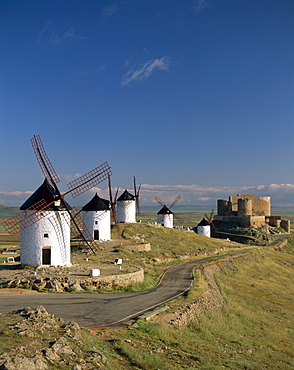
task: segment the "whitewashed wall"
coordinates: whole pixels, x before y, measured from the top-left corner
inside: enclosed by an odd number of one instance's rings
[[[211,229],[210,225],[205,225],[207,226],[197,226],[197,234],[202,235],[209,237],[211,236]]]
[[[136,204],[135,200],[127,200],[123,201],[117,201],[117,222],[130,223],[135,223],[136,221]]]
[[[20,261],[22,265],[31,265],[33,266],[42,265],[42,248],[47,247],[51,249],[51,265],[58,265],[63,266],[70,265],[70,226],[69,214],[64,211],[51,211],[46,212],[46,216],[42,218],[29,227],[20,232]],[[21,213],[21,219],[33,211],[22,210]],[[44,237],[44,234],[48,234],[48,237]]]
[[[85,226],[91,234],[94,239],[94,230],[99,230],[99,240],[110,240],[111,238],[110,210],[109,212],[109,210],[105,211],[84,211],[82,212],[83,216],[83,222]]]
[[[165,227],[169,228],[173,228],[173,214],[158,214],[157,221],[159,223]]]

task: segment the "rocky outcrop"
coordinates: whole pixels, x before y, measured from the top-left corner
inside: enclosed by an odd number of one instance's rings
[[[51,368],[58,368],[59,363],[65,365],[69,368],[77,370],[88,369],[103,369],[107,361],[106,356],[94,347],[85,353],[82,337],[82,330],[77,323],[73,322],[65,324],[63,320],[48,313],[43,306],[39,306],[35,309],[27,308],[13,312],[15,314],[25,318],[8,329],[16,332],[21,335],[31,338],[31,342],[27,346],[19,347],[14,355],[5,353],[0,354],[0,370],[41,370]],[[61,333],[63,334],[48,344],[50,345],[43,348],[39,344],[36,350],[36,340],[41,342],[40,336],[43,333]]]

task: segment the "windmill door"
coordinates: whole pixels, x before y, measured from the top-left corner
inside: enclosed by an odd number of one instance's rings
[[[51,265],[51,249],[49,248],[45,248],[43,249],[42,250],[42,264],[45,265]]]
[[[94,240],[99,240],[99,230],[94,230]]]

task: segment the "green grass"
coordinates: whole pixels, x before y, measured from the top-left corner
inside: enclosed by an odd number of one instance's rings
[[[293,267],[294,261],[293,255],[269,250],[261,250],[257,256],[256,262],[235,262],[236,272],[226,269],[217,275],[217,282],[226,303],[222,311],[216,314],[203,316],[185,329],[177,330],[164,323],[154,323],[141,320],[131,327],[117,331],[112,337],[110,348],[124,358],[124,366],[117,369],[129,369],[133,367],[140,369],[220,369],[224,368],[233,369],[276,369],[285,370],[294,368],[294,289],[293,285],[294,277]],[[103,338],[107,337],[107,332],[97,334]]]

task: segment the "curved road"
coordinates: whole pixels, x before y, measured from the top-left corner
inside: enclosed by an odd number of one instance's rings
[[[25,307],[36,307],[40,305],[44,306],[48,312],[58,317],[62,317],[66,322],[73,320],[83,327],[94,328],[115,325],[127,325],[144,312],[148,311],[183,294],[191,287],[193,269],[198,265],[209,261],[216,258],[220,258],[240,254],[248,251],[248,249],[245,250],[235,251],[225,255],[208,257],[184,263],[173,267],[167,270],[160,282],[156,287],[146,291],[131,293],[75,294],[45,293],[13,295],[0,295],[0,313],[7,313]]]

